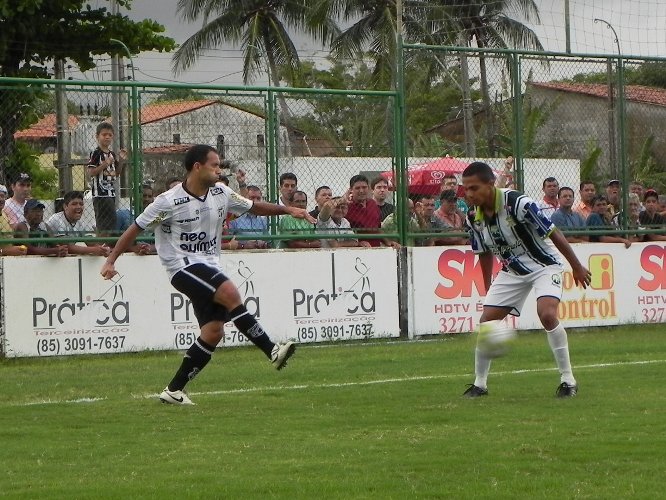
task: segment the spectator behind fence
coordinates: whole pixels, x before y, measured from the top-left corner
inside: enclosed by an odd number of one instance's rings
[[[317,218],[324,204],[330,200],[332,196],[332,189],[328,186],[324,185],[317,188],[315,192],[315,201],[317,206],[311,211],[309,213],[313,218]]]
[[[657,190],[649,189],[645,191],[643,202],[645,209],[640,215],[639,219],[641,224],[642,225],[648,228],[657,228],[666,229],[666,219],[659,211],[659,201],[660,195],[658,195]]]
[[[355,234],[345,216],[348,210],[348,202],[346,197],[335,197],[326,202],[319,213],[316,225],[317,232],[329,235],[353,235]],[[371,247],[367,241],[360,242],[355,238],[344,239],[344,238],[328,239],[321,239],[321,247],[326,248],[349,247]]]
[[[420,206],[417,215],[421,232],[432,232],[432,233],[449,231],[453,228],[435,215],[435,200],[433,196],[429,195],[423,195],[418,203]],[[417,246],[434,246],[436,238],[432,237],[426,238],[419,238],[415,241]]]
[[[589,242],[616,243],[623,243],[627,249],[631,246],[631,241],[617,234],[617,228],[612,222],[610,213],[608,209],[609,205],[606,196],[598,195],[593,201],[593,211],[587,219],[586,224],[587,228],[594,230],[607,229],[609,232],[602,234],[593,234],[589,236]]]
[[[166,180],[165,185],[165,191],[167,191],[178,185],[182,184],[183,181],[182,178],[176,177],[171,177]]]
[[[122,161],[126,160],[126,150],[121,150],[118,157],[111,149],[114,133],[114,127],[109,122],[101,122],[96,129],[96,138],[98,146],[91,154],[87,167],[90,178],[90,184],[96,223],[96,229],[99,236],[110,236],[116,229],[116,197],[115,182],[119,177],[122,171]]]
[[[663,194],[658,196],[658,204],[659,206],[658,210],[659,214],[666,218],[666,195],[663,195]]]
[[[466,202],[463,198],[457,196],[460,186],[456,176],[453,174],[445,174],[440,183],[440,195],[445,191],[454,191],[456,194],[456,206],[463,219],[468,210],[468,206]],[[435,201],[435,206],[438,210],[441,206],[441,197],[437,197]]]
[[[297,186],[298,182],[297,177],[294,173],[288,172],[280,175],[279,180],[279,186],[280,196],[278,202],[278,204],[285,206],[289,206],[289,200],[291,200],[293,193],[297,190]]]
[[[229,222],[229,233],[233,235],[245,235],[257,237],[268,233],[268,220],[266,216],[258,216],[249,211]],[[267,242],[259,239],[245,240],[235,240],[235,238],[229,241],[229,249],[264,249],[269,247]],[[247,198],[254,202],[261,202],[263,198],[261,190],[258,186],[251,185],[247,187]],[[233,248],[234,244],[236,248]]]
[[[24,213],[26,221],[18,224],[16,230],[16,236],[20,238],[44,238],[52,236],[46,224],[43,220],[45,205],[38,200],[31,199],[26,202],[24,209]],[[68,247],[64,244],[52,246],[48,244],[40,242],[41,243],[26,243],[28,255],[36,255],[64,257],[68,255]]]
[[[608,219],[612,225],[617,227],[619,224],[618,218],[621,211],[621,184],[619,180],[613,179],[608,182],[606,189],[606,195],[608,215]]]
[[[409,214],[408,217],[408,223],[407,232],[411,234],[407,236],[406,242],[407,246],[414,246],[415,244],[414,234],[421,231],[421,226],[419,222],[421,220],[423,208],[419,202],[418,209],[421,213],[417,215],[416,211],[417,209],[413,200],[409,199],[407,201]],[[390,233],[397,233],[397,214],[395,211],[383,220],[381,226],[383,232]]]
[[[132,205],[130,208],[126,208],[118,209],[116,213],[116,231],[123,232],[134,222],[135,216]],[[150,185],[144,184],[142,187],[142,210],[146,208],[149,204],[153,202],[154,196],[154,190]]]
[[[95,230],[92,224],[86,222],[81,219],[83,214],[84,204],[84,200],[83,193],[79,191],[70,191],[64,195],[63,204],[63,211],[53,214],[48,220],[46,224],[55,237],[65,237],[72,238],[78,236],[94,236]],[[105,244],[87,243],[85,246],[74,243],[68,243],[68,254],[85,255],[108,256],[110,252],[110,248]]]
[[[561,187],[558,193],[558,200],[559,208],[555,211],[551,217],[551,221],[560,229],[564,231],[569,230],[584,230],[586,227],[585,219],[578,213],[573,211],[572,208],[574,201],[574,192],[572,188],[568,187]],[[573,243],[588,242],[588,237],[580,235],[564,235],[569,243]]]
[[[559,182],[553,177],[546,177],[542,184],[542,190],[545,196],[537,203],[542,215],[550,218],[558,207],[558,203]]]
[[[582,180],[579,187],[580,201],[573,207],[573,211],[580,214],[585,221],[593,210],[593,200],[596,195],[596,188],[594,183],[590,181]]]
[[[11,184],[12,193],[12,197],[6,200],[3,211],[6,215],[12,230],[15,230],[18,222],[25,222],[24,209],[26,201],[31,198],[31,193],[32,181],[30,175],[26,173],[19,173],[14,179]]]
[[[628,225],[630,229],[634,229],[643,230],[647,228],[647,224],[640,222],[646,218],[642,217],[646,212],[646,209],[640,210],[644,207],[635,191],[628,194]],[[633,232],[628,235],[632,241],[642,242],[655,241],[666,241],[666,235],[660,234],[640,233]],[[653,190],[655,199],[658,195]]]
[[[119,209],[117,212],[117,230],[122,233],[134,222],[135,218],[133,207],[126,209]],[[138,255],[152,255],[156,254],[156,249],[154,244],[145,242],[136,242],[129,250]],[[148,184],[144,184],[142,187],[142,211],[154,201],[154,189]]]
[[[3,209],[6,201],[6,197],[8,194],[6,186],[0,184],[0,239],[10,239],[13,235],[13,231],[8,219]],[[12,256],[25,255],[27,252],[27,247],[24,245],[4,245],[0,245],[0,256]]]
[[[645,190],[644,186],[641,182],[637,181],[632,181],[629,185],[629,191],[637,196],[639,201],[639,204],[641,212],[645,210],[644,206],[642,202],[643,198],[644,198]]]
[[[304,219],[296,218],[290,215],[280,216],[279,227],[280,234],[301,235],[307,235],[314,234],[315,230],[315,225]],[[321,244],[320,240],[312,239],[293,239],[281,241],[281,248],[299,249],[308,248],[320,248]],[[288,206],[306,210],[307,205],[307,194],[302,191],[297,190],[291,194],[291,198],[288,202]]]
[[[367,177],[363,175],[356,175],[350,178],[350,189],[347,194],[349,206],[347,216],[348,221],[357,234],[376,234],[380,232],[381,222],[381,212],[374,199],[369,197],[369,182]],[[386,239],[362,239],[361,237],[360,241],[367,241],[373,247],[379,247],[382,241],[388,246],[399,247],[399,243]]]
[[[449,226],[451,231],[460,232],[466,232],[464,220],[464,216],[460,212],[457,207],[457,199],[456,192],[452,190],[445,190],[440,195],[440,208],[435,212],[435,216],[439,218],[445,225]],[[450,237],[442,237],[435,240],[435,245],[463,245],[468,243],[468,238],[459,236],[459,237],[452,236]]]
[[[510,155],[504,160],[503,170],[499,174],[496,181],[496,187],[503,188],[516,189],[515,183],[514,164],[514,157]]]
[[[372,181],[370,186],[373,192],[372,197],[379,208],[381,222],[389,215],[393,213],[395,209],[394,205],[386,201],[389,193],[389,188],[388,181],[381,176],[377,176]]]

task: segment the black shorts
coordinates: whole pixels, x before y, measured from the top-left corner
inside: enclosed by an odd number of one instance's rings
[[[228,280],[227,276],[218,268],[202,263],[197,263],[188,266],[176,273],[171,280],[172,286],[189,298],[200,327],[212,321],[228,322],[229,310],[214,301],[214,295],[219,286]]]
[[[100,232],[109,233],[116,230],[116,221],[117,217],[114,197],[93,197],[93,204],[96,221],[96,229],[98,233]]]

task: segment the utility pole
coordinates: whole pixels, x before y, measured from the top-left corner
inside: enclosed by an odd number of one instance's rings
[[[68,122],[68,115],[66,89],[61,85],[56,85],[55,91],[56,113],[57,158],[56,165],[59,175],[59,193],[61,196],[73,189],[72,174],[70,165],[71,159],[71,140]],[[65,80],[65,72],[64,59],[60,58],[55,60],[54,69],[55,79],[60,80]]]
[[[122,134],[123,136],[120,103],[120,96],[123,91],[121,87],[111,87],[111,100],[110,104],[111,110],[111,121],[114,131],[112,149],[117,155],[122,147]],[[117,55],[111,55],[111,79],[114,81],[120,81],[121,67],[123,58]],[[115,16],[119,14],[119,8],[117,0],[110,0],[110,6],[111,14]],[[120,193],[121,184],[120,179],[116,178],[115,183],[116,190]]]

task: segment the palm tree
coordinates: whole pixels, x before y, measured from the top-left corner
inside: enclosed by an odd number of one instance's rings
[[[478,48],[518,48],[544,51],[543,46],[534,31],[520,21],[508,17],[507,12],[515,12],[520,14],[526,22],[540,24],[539,10],[534,0],[495,0],[491,1],[469,0],[458,5],[458,11],[459,23],[463,31],[464,41],[468,46],[472,46],[475,41]],[[485,54],[481,53],[479,57],[479,67],[480,85],[484,107],[487,115],[486,126],[489,155],[494,156],[498,150],[495,142],[495,127],[490,98]],[[446,0],[441,0],[445,4],[450,3]]]
[[[298,52],[290,36],[290,32],[299,31],[310,35],[313,39],[324,42],[337,33],[335,24],[326,19],[317,18],[318,12],[309,5],[308,0],[179,0],[177,10],[183,20],[191,22],[203,18],[203,27],[182,44],[173,57],[173,71],[178,73],[190,67],[204,51],[228,43],[240,46],[243,53],[243,80],[246,84],[252,82],[261,69],[263,57],[266,58],[269,80],[273,86],[280,87],[279,67],[288,68],[291,78],[299,71],[300,63]],[[289,113],[283,94],[279,95],[284,120]]]
[[[373,60],[373,73],[375,88],[391,88],[395,72],[397,21],[396,0],[320,0],[327,4],[329,18],[341,18],[343,22],[354,21],[352,25],[334,38],[331,44],[331,50],[335,58],[356,59],[368,56]],[[428,27],[426,2],[419,0],[405,0],[403,12],[404,35],[409,41],[429,42],[433,41],[428,36]]]

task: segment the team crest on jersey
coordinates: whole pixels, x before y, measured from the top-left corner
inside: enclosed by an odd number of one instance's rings
[[[157,215],[149,225],[150,226],[152,226],[160,224],[167,218],[168,214],[168,212],[164,211],[160,211]]]
[[[165,224],[161,226],[162,232],[163,232],[167,234],[171,234],[171,225],[167,225]]]
[[[220,187],[213,187],[215,188],[211,188],[210,193],[214,196],[220,194],[224,192],[224,189]]]
[[[552,284],[558,287],[562,286],[561,285],[561,278],[560,274],[553,274],[551,277]]]
[[[189,203],[191,199],[190,199],[189,195],[188,197],[183,197],[174,199],[174,205],[177,206],[182,204]]]

